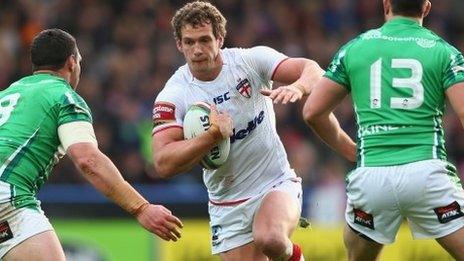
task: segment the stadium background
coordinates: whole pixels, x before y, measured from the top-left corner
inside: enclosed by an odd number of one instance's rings
[[[206,207],[207,198],[198,169],[170,180],[157,179],[151,163],[150,139],[152,102],[166,81],[178,66],[185,62],[176,49],[169,22],[176,9],[187,1],[139,0],[128,1],[116,0],[95,1],[89,0],[0,0],[0,88],[4,90],[12,81],[31,73],[27,48],[36,33],[45,28],[56,27],[64,29],[76,36],[83,58],[83,74],[78,90],[92,108],[99,147],[114,160],[126,179],[137,186],[151,201],[166,205],[187,222],[183,238],[179,244],[164,244],[145,232],[128,216],[97,193],[85,183],[68,159],[64,159],[55,169],[50,181],[40,194],[44,209],[56,228],[65,246],[69,260],[219,260],[209,256],[209,236]],[[213,2],[221,9],[228,20],[225,47],[241,46],[268,45],[291,56],[304,56],[315,60],[325,68],[336,50],[345,42],[368,28],[381,26],[383,18],[380,0],[255,0],[223,0]],[[308,260],[344,260],[341,235],[344,205],[344,175],[352,166],[326,148],[302,122],[300,114],[302,103],[289,106],[276,106],[277,126],[292,165],[303,180],[305,191],[304,214],[312,220],[312,230],[298,230],[294,238],[302,244]],[[464,0],[436,0],[426,25],[464,52]],[[402,228],[398,244],[387,248],[381,260],[447,260],[451,259],[432,241],[412,241],[408,231]],[[457,118],[451,112],[445,118],[447,145],[450,159],[464,174],[464,142],[462,128]],[[353,113],[348,98],[336,111],[343,127],[354,137],[355,127]]]

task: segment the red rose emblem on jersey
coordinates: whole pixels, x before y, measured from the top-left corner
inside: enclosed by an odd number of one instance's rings
[[[247,98],[249,98],[251,97],[252,89],[250,82],[246,78],[244,79],[239,81],[238,85],[236,86],[236,90],[243,96]]]

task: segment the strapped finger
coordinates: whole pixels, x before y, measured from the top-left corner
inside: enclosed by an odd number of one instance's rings
[[[178,228],[176,224],[170,222],[166,222],[166,224],[164,226],[171,232],[169,233],[173,233],[177,238],[179,238],[181,237],[181,233]]]
[[[176,217],[172,215],[171,215],[167,217],[167,220],[172,223],[176,224],[178,227],[183,228],[183,225],[181,221]]]
[[[174,227],[170,228],[172,234],[173,233],[177,238],[181,238],[181,233],[177,227],[173,226]]]
[[[158,231],[153,232],[157,235],[157,236],[166,241],[170,241],[170,238],[164,233],[158,230]]]
[[[169,240],[177,241],[177,237],[165,226],[162,227],[158,229],[162,232],[163,236],[164,234],[168,239]]]

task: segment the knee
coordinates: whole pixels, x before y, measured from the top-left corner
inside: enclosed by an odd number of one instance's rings
[[[265,234],[259,235],[255,235],[254,239],[255,243],[259,249],[261,249],[265,255],[271,258],[275,258],[279,257],[286,251],[287,247],[287,243],[290,242],[288,238],[284,235],[270,232]]]

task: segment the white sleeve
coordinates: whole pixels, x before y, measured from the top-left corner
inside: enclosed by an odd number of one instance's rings
[[[153,119],[153,126],[152,135],[158,132],[168,128],[182,128],[183,124],[183,119],[186,112],[185,104],[182,99],[182,90],[177,87],[183,85],[171,79],[166,83],[166,84],[163,90],[159,94],[156,99],[154,103],[152,119]]]
[[[92,143],[98,146],[94,131],[92,124],[86,121],[76,121],[63,124],[58,127],[58,133],[59,139],[65,151],[67,151],[68,147],[74,144],[83,142]]]
[[[265,46],[258,46],[248,49],[244,49],[243,56],[245,63],[249,66],[265,81],[271,81],[275,70],[281,62],[288,58],[287,56],[279,52],[272,48]]]

